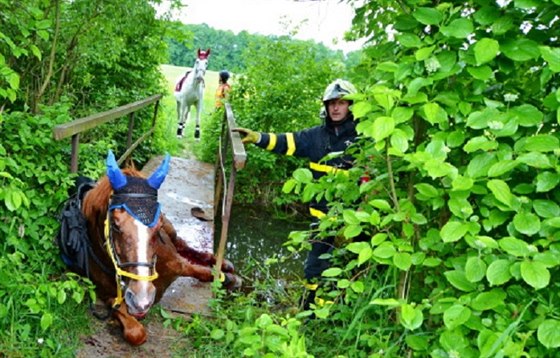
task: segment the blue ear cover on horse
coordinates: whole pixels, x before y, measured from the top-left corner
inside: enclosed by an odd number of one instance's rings
[[[147,180],[147,181],[150,186],[151,187],[155,189],[159,189],[165,178],[168,173],[169,169],[170,156],[167,152],[162,163],[158,168]]]
[[[107,168],[107,175],[113,189],[117,190],[123,187],[127,184],[127,180],[125,176],[120,169],[117,163],[113,151],[109,150],[106,162]]]

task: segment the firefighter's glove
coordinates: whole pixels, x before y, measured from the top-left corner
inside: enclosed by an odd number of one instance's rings
[[[246,144],[251,143],[257,143],[260,141],[261,137],[260,133],[258,132],[253,131],[249,129],[243,128],[234,128],[233,131],[236,132],[240,133],[242,137],[242,143]]]

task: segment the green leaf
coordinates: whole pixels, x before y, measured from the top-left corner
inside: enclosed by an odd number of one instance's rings
[[[417,61],[422,61],[430,57],[432,53],[435,48],[435,46],[430,46],[428,47],[423,47],[418,49],[415,53],[415,57]]]
[[[431,198],[436,197],[440,195],[437,189],[431,185],[426,183],[421,183],[414,185],[414,186],[421,195],[426,198]]]
[[[409,253],[403,252],[397,252],[393,257],[393,262],[395,266],[401,270],[405,271],[409,269],[411,267],[412,263],[411,256]]]
[[[53,321],[53,315],[50,313],[46,312],[41,316],[40,325],[42,330],[45,331],[52,325]]]
[[[551,48],[547,46],[541,46],[539,48],[543,59],[548,63],[548,67],[552,72],[556,72],[556,73],[560,72],[560,48]]]
[[[452,184],[452,189],[455,191],[465,191],[469,190],[473,187],[474,183],[473,179],[471,178],[460,175],[458,175],[453,179]]]
[[[346,249],[351,252],[355,254],[358,254],[363,250],[367,248],[370,248],[370,244],[367,242],[360,241],[358,242],[353,242],[346,245]]]
[[[560,140],[556,137],[552,135],[536,135],[534,136],[527,137],[521,149],[527,151],[546,152],[553,152],[560,147]]]
[[[473,31],[473,25],[471,21],[462,17],[461,19],[456,19],[451,22],[448,26],[442,26],[441,31],[445,37],[451,37],[463,39],[468,37]]]
[[[372,104],[369,102],[363,101],[359,101],[352,105],[352,113],[355,118],[360,118],[365,117],[368,113],[372,112],[373,108]]]
[[[469,257],[466,263],[465,268],[465,276],[468,281],[473,282],[478,282],[482,280],[485,276],[487,268],[486,264],[481,258],[477,257]]]
[[[372,305],[389,306],[393,307],[397,307],[401,305],[401,303],[397,300],[393,298],[389,298],[385,299],[381,298],[378,298],[371,300],[369,304]]]
[[[395,124],[398,124],[406,122],[411,119],[415,111],[411,108],[405,107],[395,107],[390,115],[395,119]]]
[[[539,232],[540,228],[541,228],[541,224],[540,220],[538,216],[532,213],[524,212],[519,212],[514,216],[513,223],[515,229],[521,233],[526,235],[531,236]]]
[[[462,291],[470,292],[476,289],[476,284],[470,282],[466,279],[464,271],[452,270],[453,271],[448,271],[444,273],[447,280],[456,288]]]
[[[347,226],[346,227],[343,234],[344,234],[344,237],[350,239],[358,236],[362,233],[362,229],[361,225],[356,224],[352,224]]]
[[[313,180],[313,176],[310,170],[306,168],[298,168],[293,172],[293,176],[298,182],[305,183],[311,183]]]
[[[560,182],[560,174],[547,171],[538,174],[536,178],[537,185],[536,186],[536,192],[547,192],[555,188]]]
[[[533,201],[533,209],[539,216],[543,218],[547,218],[560,217],[560,207],[555,201],[549,200],[538,199]]]
[[[504,300],[507,296],[505,292],[501,289],[494,289],[488,292],[483,292],[477,295],[471,303],[471,307],[475,310],[479,311],[490,310],[495,308],[501,305],[504,305]]]
[[[492,68],[488,66],[482,66],[478,67],[467,67],[467,72],[476,79],[480,80],[485,81],[492,79],[494,76]]]
[[[529,104],[524,104],[519,106],[511,108],[510,113],[515,116],[515,120],[520,126],[527,127],[531,127],[540,125],[542,123],[544,116],[542,112],[537,108]]]
[[[369,246],[362,250],[361,250],[358,256],[358,265],[361,265],[366,262],[373,256],[373,252],[370,246],[368,245]]]
[[[322,273],[323,278],[324,277],[334,277],[338,276],[342,273],[342,269],[337,267],[332,267],[327,269]]]
[[[486,151],[490,151],[496,149],[499,143],[494,140],[490,140],[484,136],[472,137],[464,146],[463,150],[468,153],[474,152],[478,150]]]
[[[501,248],[506,252],[511,255],[518,257],[523,257],[528,256],[531,252],[527,243],[514,237],[509,236],[503,238],[498,241]]]
[[[496,155],[495,153],[481,153],[472,158],[467,167],[467,176],[474,179],[486,176],[490,167],[497,162]]]
[[[417,7],[412,14],[415,19],[422,24],[427,25],[436,25],[441,22],[443,18],[443,14],[435,8],[423,7]]]
[[[497,55],[499,51],[499,42],[493,39],[489,38],[483,38],[477,42],[474,46],[474,52],[475,58],[477,65],[480,65],[488,62],[494,59]]]
[[[373,138],[378,142],[379,142],[391,135],[394,131],[395,125],[394,119],[391,117],[382,116],[375,119],[373,126]]]
[[[423,44],[421,40],[417,35],[409,33],[402,33],[404,34],[400,34],[395,37],[396,39],[403,47],[408,48],[418,48],[422,46]]]
[[[422,108],[423,117],[431,124],[434,125],[439,123],[443,123],[447,121],[447,112],[441,107],[436,103],[431,102],[425,104]]]
[[[210,337],[215,340],[221,340],[225,335],[225,334],[224,330],[217,328],[216,328],[212,330],[211,333]]]
[[[504,259],[494,261],[489,265],[487,270],[486,277],[489,283],[493,286],[499,286],[504,284],[510,280],[512,276],[510,272],[511,262]]]
[[[445,310],[443,317],[445,326],[450,330],[452,330],[468,321],[471,315],[471,310],[464,306],[459,304],[455,304]]]
[[[539,168],[543,169],[553,167],[549,159],[545,154],[541,153],[534,152],[530,152],[525,154],[518,156],[517,160],[527,165],[535,168]]]
[[[409,83],[407,96],[415,96],[421,88],[433,84],[433,80],[431,79],[419,78],[415,78]]]
[[[556,348],[560,347],[560,321],[553,319],[547,319],[542,322],[539,325],[537,332],[538,341],[542,344],[547,348]]]
[[[467,122],[467,126],[468,126],[474,129],[484,129],[488,128],[488,123],[498,117],[499,117],[500,111],[494,108],[487,108],[481,111],[472,112],[468,117]]]
[[[517,160],[505,159],[494,164],[489,168],[488,172],[488,176],[491,177],[496,177],[510,172],[517,167],[519,163]]]
[[[544,264],[540,262],[526,260],[521,263],[520,268],[521,276],[525,282],[534,288],[538,290],[548,286],[550,279],[550,273]]]
[[[392,257],[396,252],[396,250],[393,244],[389,242],[382,242],[378,247],[374,249],[374,255],[380,258],[387,259]]]
[[[374,199],[370,201],[369,200],[368,204],[374,207],[383,211],[390,212],[392,211],[392,207],[386,200],[382,199]]]
[[[494,195],[498,201],[510,207],[512,206],[514,196],[512,194],[508,185],[505,181],[497,179],[493,179],[488,181],[487,186]]]
[[[460,239],[468,232],[469,226],[468,224],[456,221],[449,221],[441,228],[440,235],[443,241],[447,243],[452,242],[458,241]]]
[[[401,321],[401,325],[407,329],[414,330],[418,328],[422,325],[424,317],[422,311],[419,307],[414,307],[409,304],[405,304],[401,306],[401,315],[400,317]]]
[[[515,61],[520,61],[518,62],[526,61],[540,57],[540,51],[538,43],[532,40],[524,38],[518,38],[516,39],[507,39],[500,45],[500,49],[505,56]]]

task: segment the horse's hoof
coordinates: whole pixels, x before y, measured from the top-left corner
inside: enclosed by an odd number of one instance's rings
[[[178,138],[182,138],[183,136],[183,128],[181,125],[179,128],[178,126],[177,132],[177,136]]]
[[[195,129],[194,138],[196,139],[200,139],[200,129],[198,127]]]
[[[235,270],[235,268],[232,262],[226,259],[223,259],[222,267],[222,271],[228,273],[233,273]]]
[[[225,279],[223,283],[223,287],[230,291],[241,288],[242,284],[242,280],[239,276],[229,273],[225,273]]]

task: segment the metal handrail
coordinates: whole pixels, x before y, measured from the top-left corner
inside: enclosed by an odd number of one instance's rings
[[[150,135],[154,132],[158,112],[159,102],[163,96],[162,94],[157,94],[142,100],[115,108],[105,112],[95,114],[68,122],[57,126],[53,128],[53,133],[55,140],[61,140],[70,137],[72,138],[71,173],[77,173],[78,169],[79,145],[79,137],[80,133],[96,127],[107,122],[120,118],[128,114],[129,118],[127,141],[127,149],[117,162],[120,165],[128,158],[136,147]],[[142,136],[132,143],[132,134],[134,126],[134,113],[139,110],[154,103],[155,103],[153,118],[151,127]]]
[[[215,203],[221,202],[222,211],[221,218],[222,226],[221,224],[220,240],[216,256],[215,273],[215,279],[219,278],[224,257],[233,197],[236,173],[245,167],[247,155],[239,133],[231,131],[236,127],[235,119],[230,104],[226,103],[219,142],[216,169]],[[225,162],[231,152],[232,163],[231,161],[229,182],[227,179],[226,166]],[[226,186],[224,191],[224,184]]]

